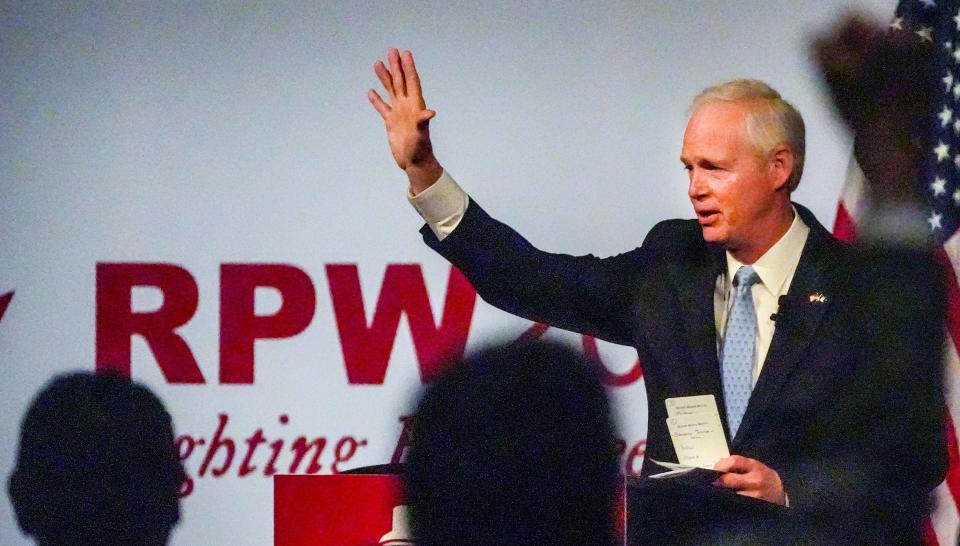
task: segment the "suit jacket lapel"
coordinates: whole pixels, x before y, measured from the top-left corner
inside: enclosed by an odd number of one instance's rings
[[[725,261],[723,250],[717,247],[709,247],[704,260],[689,270],[680,273],[687,277],[687,282],[681,283],[682,288],[679,292],[683,313],[684,328],[690,349],[690,367],[698,376],[690,394],[722,393],[721,381],[717,356],[717,337],[714,312],[714,290],[718,275],[722,273]],[[723,408],[722,399],[718,399],[718,406]]]
[[[780,307],[774,333],[768,353],[739,429],[731,447],[734,451],[741,445],[759,423],[764,412],[776,396],[814,337],[815,332],[834,296],[829,281],[829,270],[836,255],[832,251],[838,243],[807,210],[797,205],[801,217],[810,228],[810,232],[785,300]]]

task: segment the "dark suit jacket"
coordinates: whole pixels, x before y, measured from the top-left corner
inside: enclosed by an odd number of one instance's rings
[[[849,536],[850,541],[906,543],[915,541],[918,520],[927,509],[928,492],[943,479],[946,467],[940,353],[942,346],[943,297],[937,265],[920,251],[851,247],[833,238],[806,208],[796,205],[810,232],[787,296],[780,309],[770,349],[736,437],[729,441],[731,452],[759,460],[777,471],[789,496],[791,513],[818,527],[825,537]],[[640,248],[611,258],[579,257],[541,252],[472,201],[456,230],[440,242],[426,226],[421,230],[426,243],[458,267],[486,301],[510,313],[636,348],[642,363],[648,401],[648,439],[643,475],[656,471],[649,459],[677,461],[666,425],[665,398],[713,393],[726,424],[714,316],[714,285],[725,266],[724,250],[705,243],[696,221],[671,220],[655,225]]]

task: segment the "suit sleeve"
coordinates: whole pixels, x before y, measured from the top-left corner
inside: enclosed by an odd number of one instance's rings
[[[642,271],[650,259],[649,253],[639,249],[614,257],[602,259],[591,255],[575,256],[545,252],[536,248],[510,227],[492,218],[475,202],[471,201],[458,227],[441,242],[427,226],[421,229],[425,242],[463,272],[483,299],[502,310],[531,320],[590,335],[619,344],[635,345],[635,321],[632,316],[634,292],[623,273]]]

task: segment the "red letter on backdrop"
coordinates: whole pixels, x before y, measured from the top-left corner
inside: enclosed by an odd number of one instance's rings
[[[98,263],[96,270],[96,367],[98,371],[109,370],[131,376],[131,335],[138,334],[143,336],[153,353],[159,367],[168,383],[204,383],[204,378],[189,347],[182,337],[173,332],[188,321],[195,313],[198,302],[198,288],[190,273],[178,265],[158,263]],[[132,289],[136,286],[149,286],[158,288],[163,296],[163,303],[155,312],[135,313],[132,309]]]
[[[0,318],[1,320],[6,310],[14,295],[14,291],[10,291],[2,296],[0,296]]]
[[[443,313],[439,327],[435,323],[420,266],[416,264],[388,264],[373,317],[368,327],[356,264],[328,264],[326,268],[335,316],[343,350],[349,384],[382,384],[402,313],[406,314],[420,367],[421,378],[428,379],[438,371],[445,358],[461,356],[465,348],[477,293],[458,270],[451,268]]]
[[[256,339],[291,337],[301,332],[312,320],[315,308],[315,289],[308,275],[300,269],[287,264],[222,264],[221,268],[220,335],[220,383],[225,384],[252,384],[254,380],[254,343]],[[279,310],[273,315],[261,316],[255,315],[255,290],[258,286],[274,288],[280,292],[281,302]]]

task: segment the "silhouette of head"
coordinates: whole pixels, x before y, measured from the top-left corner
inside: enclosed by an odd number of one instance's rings
[[[489,349],[449,368],[423,396],[413,420],[411,449],[404,470],[413,531],[418,546],[460,544],[539,545],[614,544],[615,489],[618,473],[615,435],[605,392],[594,369],[588,366],[578,354],[560,345],[541,343],[528,343]]]
[[[124,544],[165,545],[171,527],[179,520],[179,490],[186,477],[174,446],[171,419],[158,398],[145,388],[117,375],[77,373],[56,377],[36,397],[23,420],[17,462],[9,481],[9,491],[21,529],[42,545],[81,544],[115,545]]]

